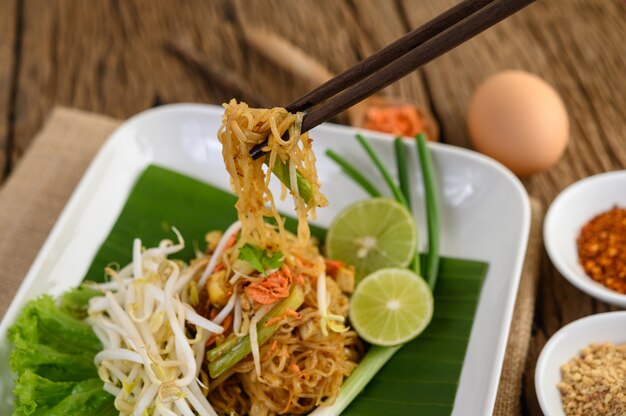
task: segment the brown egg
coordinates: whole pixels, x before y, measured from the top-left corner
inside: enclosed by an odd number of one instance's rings
[[[474,147],[479,151],[501,162],[519,176],[527,176],[547,170],[557,162],[565,150],[569,135],[569,121],[563,101],[553,87],[540,78],[527,72],[510,70],[501,72],[487,78],[477,89],[470,103],[468,115],[468,125]]]

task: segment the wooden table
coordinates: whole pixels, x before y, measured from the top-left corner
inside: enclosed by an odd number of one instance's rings
[[[150,0],[122,1],[70,0],[0,0],[0,175],[6,179],[54,104],[72,106],[124,118],[155,105],[177,102],[223,102],[235,94],[189,61],[174,54],[168,46],[173,39],[184,39],[216,65],[232,69],[249,83],[255,96],[277,106],[285,103],[307,91],[307,84],[267,62],[243,39],[242,24],[265,28],[284,36],[334,71],[342,70],[453,4],[454,0],[395,0],[237,1],[215,0],[180,1]],[[571,115],[571,142],[561,162],[549,172],[523,180],[529,193],[547,205],[566,186],[593,173],[626,168],[626,3],[621,0],[543,0],[390,87],[387,92],[419,101],[431,109],[442,128],[443,141],[468,147],[465,117],[468,102],[477,83],[496,70],[518,67],[538,74],[559,90]],[[534,393],[532,373],[538,353],[548,337],[565,324],[579,317],[609,309],[566,283],[544,255],[532,341],[524,381],[523,406],[525,414],[540,415]]]

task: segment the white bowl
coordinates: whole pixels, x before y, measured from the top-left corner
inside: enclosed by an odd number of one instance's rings
[[[552,262],[559,271],[568,281],[581,290],[596,298],[620,307],[626,308],[626,295],[615,292],[590,278],[579,263],[576,240],[583,225],[595,216],[610,209],[614,206],[626,207],[626,170],[596,175],[577,182],[562,191],[549,208],[544,223],[544,241],[547,252]]]
[[[570,323],[555,333],[545,345],[538,359],[535,372],[535,389],[543,413],[547,416],[564,416],[561,398],[557,385],[561,380],[560,367],[579,354],[588,344],[610,342],[616,344],[626,343],[626,311],[618,311],[599,314],[586,317]]]

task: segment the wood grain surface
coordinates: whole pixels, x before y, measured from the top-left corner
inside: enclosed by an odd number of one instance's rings
[[[8,145],[11,141],[11,130],[14,114],[12,106],[15,99],[15,82],[16,69],[15,64],[17,56],[16,51],[16,41],[17,37],[19,16],[17,14],[17,0],[8,0],[4,1],[0,1],[0,117],[0,179],[3,179],[8,172],[7,157],[10,151]]]
[[[171,49],[172,42],[184,41],[220,71],[231,70],[250,86],[250,100],[282,106],[306,91],[308,83],[275,66],[245,42],[241,25],[252,25],[281,35],[336,73],[454,4],[454,0],[317,0],[313,2],[278,0],[188,0],[184,1],[150,0],[0,0],[0,173],[5,177],[19,160],[52,107],[61,104],[124,118],[151,107],[170,102],[223,102],[235,94],[234,89]],[[431,109],[441,127],[444,142],[469,147],[465,118],[468,102],[477,84],[492,72],[513,67],[534,72],[556,87],[568,107],[571,124],[571,141],[563,159],[551,171],[523,180],[528,192],[547,206],[564,187],[579,179],[599,172],[626,168],[626,3],[621,0],[542,0],[388,88],[386,93],[414,100]],[[527,363],[522,401],[523,414],[540,415],[533,388],[532,372],[539,351],[549,336],[566,323],[585,315],[610,309],[573,288],[556,271],[544,254],[531,348]]]

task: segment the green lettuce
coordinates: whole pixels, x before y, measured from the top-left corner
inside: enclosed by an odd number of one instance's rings
[[[15,403],[14,416],[67,416],[76,415],[105,416],[117,414],[113,404],[113,396],[103,390],[103,383],[98,377],[96,368],[93,362],[95,354],[102,349],[102,345],[89,326],[83,320],[86,315],[89,299],[101,293],[86,287],[80,287],[64,294],[57,303],[52,297],[44,295],[28,303],[14,324],[9,328],[8,337],[13,346],[9,361],[12,370],[16,375],[14,386],[14,395]]]
[[[76,383],[75,387],[72,389],[71,394],[66,397],[47,413],[46,416],[56,416],[79,415],[100,416],[119,415],[113,404],[114,397],[102,389],[103,384],[100,379],[95,378]]]
[[[90,298],[97,296],[101,296],[102,292],[96,289],[91,288],[87,286],[82,285],[77,288],[72,289],[64,293],[61,297],[59,302],[61,310],[66,313],[77,319],[83,319],[87,317],[87,311]]]
[[[20,338],[13,340],[13,349],[9,359],[9,363],[14,373],[20,375],[27,370],[31,370],[35,373],[53,381],[74,381],[97,377],[97,370],[93,363],[94,352],[75,353],[66,353],[47,345],[27,342]]]
[[[101,348],[101,343],[93,332],[88,324],[62,311],[57,305],[53,298],[48,295],[44,295],[28,303],[8,333],[9,340],[16,345],[19,339],[31,344],[45,345],[66,353],[98,352]]]
[[[52,408],[66,397],[71,394],[76,382],[57,382],[51,381],[36,374],[30,370],[25,370],[15,383],[14,394],[15,406],[14,415],[26,415],[43,414]]]
[[[14,392],[15,400],[14,416],[27,416],[80,415],[101,416],[118,414],[112,404],[113,397],[102,389],[102,382],[97,378],[88,379],[83,381],[65,382],[54,382],[38,375],[27,369],[17,381]]]

